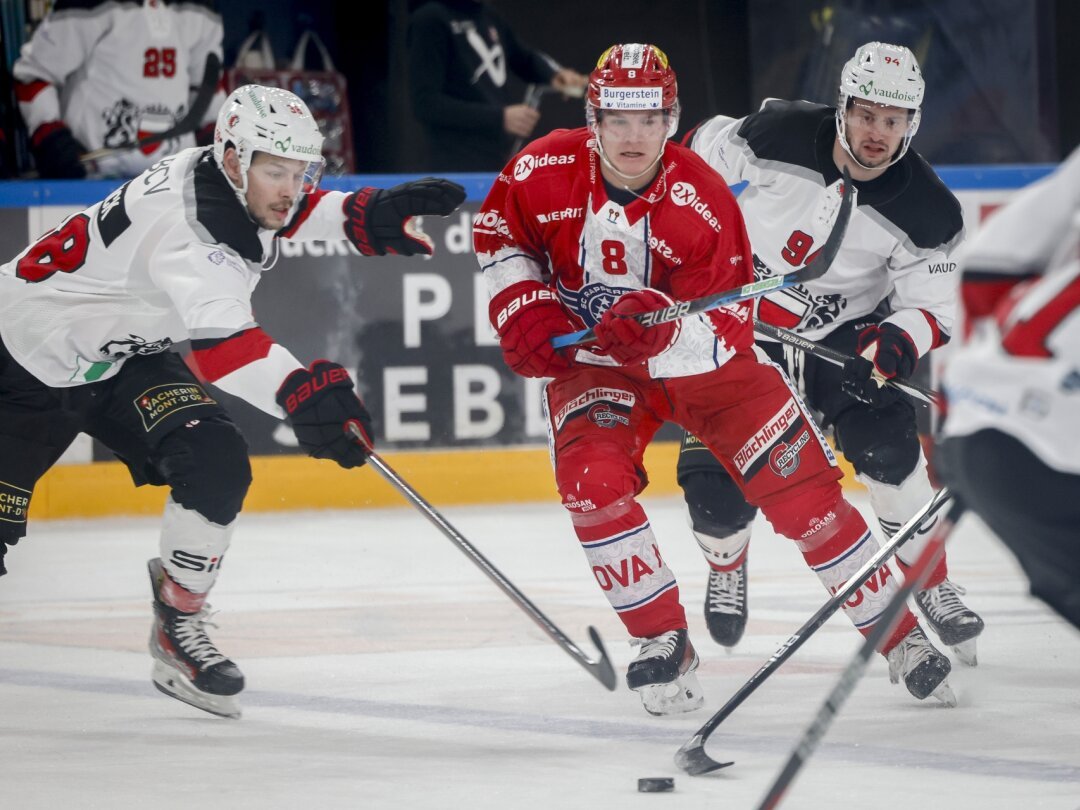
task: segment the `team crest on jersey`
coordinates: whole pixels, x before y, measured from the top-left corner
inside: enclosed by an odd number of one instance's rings
[[[578,291],[573,291],[562,285],[561,280],[557,280],[556,284],[560,297],[566,306],[573,312],[590,328],[596,325],[610,306],[624,293],[632,291],[633,288],[615,287],[598,283],[588,284]]]
[[[846,309],[847,301],[840,293],[831,293],[820,295],[812,294],[804,285],[796,285],[788,288],[770,293],[761,299],[758,306],[759,317],[768,322],[787,329],[800,328],[806,330],[819,328],[835,322]],[[755,253],[754,258],[755,279],[760,281],[776,275]]]
[[[177,411],[196,406],[217,404],[199,385],[187,383],[176,383],[153,386],[145,391],[132,401],[139,414],[146,432],[150,432],[167,416]]]
[[[130,146],[149,136],[163,132],[174,126],[177,121],[176,113],[160,104],[141,106],[123,97],[110,108],[103,111],[106,129],[102,144],[107,148],[116,148]],[[160,148],[160,143],[138,147],[143,154],[150,155]],[[161,153],[167,154],[168,150]]]

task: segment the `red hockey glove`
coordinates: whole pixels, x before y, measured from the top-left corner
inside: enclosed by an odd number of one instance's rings
[[[433,254],[434,245],[430,237],[417,229],[413,221],[414,216],[431,215],[445,216],[457,209],[467,196],[464,188],[448,180],[431,177],[401,184],[388,189],[363,188],[347,196],[344,205],[346,217],[345,232],[352,244],[364,255],[396,254],[400,255]]]
[[[886,322],[865,328],[859,335],[857,346],[858,355],[845,363],[842,387],[846,393],[877,408],[884,407],[898,400],[902,392],[892,387],[883,385],[880,380],[907,379],[914,371],[918,362],[918,352],[912,339],[905,331],[891,323]]]
[[[670,347],[678,337],[679,325],[677,321],[646,327],[634,319],[633,315],[665,308],[675,303],[670,297],[654,289],[646,288],[622,294],[605,313],[594,329],[597,345],[622,365],[639,365]]]
[[[575,363],[551,347],[550,341],[552,337],[573,332],[577,329],[563,307],[555,290],[537,281],[522,281],[508,287],[494,297],[489,306],[489,317],[498,334],[505,361],[512,370],[525,377],[549,377],[572,369]]]
[[[366,463],[368,451],[373,445],[371,438],[373,434],[371,416],[355,392],[353,381],[346,370],[338,364],[325,360],[317,360],[307,369],[299,369],[289,374],[276,394],[276,400],[286,413],[286,420],[293,430],[301,447],[310,455],[317,458],[330,458],[344,468],[359,467]],[[364,435],[366,446],[357,442],[349,428],[349,422],[358,424]]]

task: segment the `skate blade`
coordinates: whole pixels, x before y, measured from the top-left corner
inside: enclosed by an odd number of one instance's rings
[[[238,698],[234,695],[230,696],[213,695],[199,690],[189,679],[176,669],[159,660],[155,660],[152,675],[153,684],[161,692],[194,707],[218,716],[237,720],[242,716]]]
[[[969,667],[976,667],[978,664],[977,658],[976,639],[973,638],[966,641],[953,645],[951,648],[960,662]]]
[[[939,701],[946,707],[952,708],[957,706],[958,702],[956,696],[946,679],[930,694]]]
[[[635,689],[641,698],[643,706],[647,712],[655,716],[662,716],[690,712],[702,707],[705,701],[696,674],[688,672],[672,682],[661,684],[652,684]]]

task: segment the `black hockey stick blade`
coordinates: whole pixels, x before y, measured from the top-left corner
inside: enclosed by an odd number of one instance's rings
[[[707,737],[699,731],[676,752],[674,759],[677,766],[682,770],[692,776],[703,775],[733,765],[735,761],[725,762],[720,762],[712,759],[704,750],[704,744]]]
[[[144,148],[196,131],[200,126],[203,119],[217,90],[222,68],[221,60],[214,52],[207,54],[203,78],[185,116],[170,128],[160,133],[154,133],[133,143],[118,147],[93,150],[82,155],[79,160],[84,163],[92,162],[113,154]]]
[[[762,321],[755,321],[754,332],[767,336],[791,346],[810,355],[842,367],[853,358],[832,348],[810,340],[796,333]],[[906,380],[885,380],[883,384],[896,388],[914,398],[931,405],[941,405],[941,395],[936,391]]]
[[[611,661],[597,629],[590,625],[587,629],[588,634],[600,655],[600,659],[596,661],[590,661],[587,668],[609,691],[615,691],[617,683],[617,678]]]
[[[590,658],[520,591],[437,510],[396,473],[374,450],[368,438],[355,420],[348,420],[343,427],[347,435],[367,450],[369,463],[384,479],[396,489],[476,565],[564,651],[610,691],[616,689],[616,678],[613,666],[598,631],[592,626],[588,626],[588,633],[599,653],[599,660]]]
[[[854,191],[848,170],[844,166],[840,205],[834,224],[824,244],[813,261],[798,270],[785,275],[776,275],[735,288],[683,302],[678,302],[663,309],[638,314],[633,316],[638,322],[646,326],[653,326],[674,321],[729,304],[758,298],[768,293],[789,288],[821,277],[832,264],[841,246],[851,214]],[[553,348],[558,349],[566,348],[589,342],[596,338],[593,328],[554,337],[550,341]]]
[[[675,754],[675,763],[689,775],[701,775],[728,765],[712,759],[704,750],[704,745],[714,731],[769,677],[805,643],[844,603],[848,601],[900,546],[916,534],[925,522],[950,502],[951,494],[947,488],[942,488],[886,543],[856,572],[849,578],[846,584],[776,650],[773,654],[691,738]]]

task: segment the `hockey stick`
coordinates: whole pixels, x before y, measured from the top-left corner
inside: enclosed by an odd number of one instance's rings
[[[773,276],[736,288],[690,300],[676,303],[666,308],[634,315],[634,319],[646,326],[652,326],[677,320],[725,305],[759,297],[773,291],[786,289],[821,277],[830,267],[841,245],[851,215],[853,188],[846,166],[843,170],[843,186],[840,207],[833,227],[817,257],[807,265],[789,274]],[[552,348],[561,349],[585,343],[596,339],[593,328],[554,337],[551,341]]]
[[[754,325],[755,332],[775,339],[810,355],[842,367],[852,358],[834,349],[807,339],[796,333],[759,320]],[[902,391],[913,397],[929,404],[940,405],[940,393],[909,381],[893,380],[884,380],[884,384]]]
[[[889,602],[875,625],[843,672],[811,723],[804,732],[781,771],[772,784],[757,810],[771,810],[777,807],[802,767],[813,753],[821,739],[863,675],[874,652],[895,629],[901,618],[909,596],[921,586],[929,576],[944,550],[944,545],[964,510],[960,501],[954,501],[949,511],[907,573],[903,584]]]
[[[924,522],[939,511],[951,497],[944,487],[926,504],[848,580],[845,586],[830,599],[780,647],[766,662],[676,753],[674,759],[679,768],[691,775],[700,775],[734,764],[730,762],[721,763],[710,758],[704,749],[704,744],[721,723],[801,646],[818,629],[874,574],[901,545],[915,535]]]
[[[216,92],[221,72],[221,59],[212,52],[207,55],[203,78],[185,116],[170,128],[162,132],[152,134],[135,142],[118,147],[109,147],[93,150],[80,156],[80,162],[91,163],[112,155],[151,146],[196,131],[200,126],[203,119]]]
[[[614,691],[616,687],[616,675],[598,631],[592,626],[588,626],[588,634],[600,653],[599,661],[591,659],[506,578],[434,508],[414,490],[388,465],[371,449],[362,432],[354,423],[348,422],[346,428],[356,440],[368,448],[368,461],[384,479],[394,487],[467,556],[559,646],[609,690]]]

